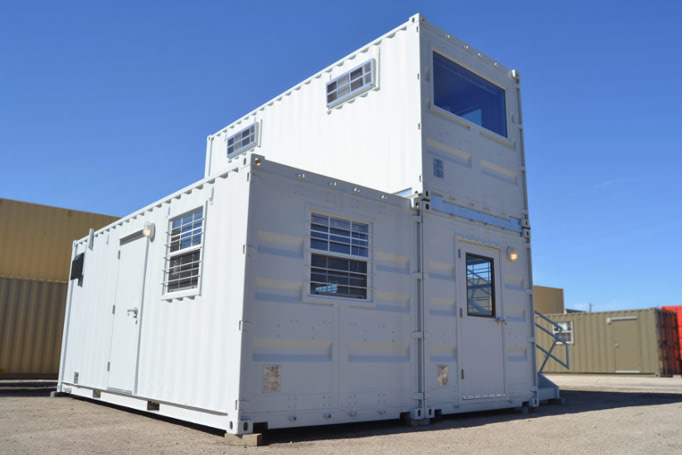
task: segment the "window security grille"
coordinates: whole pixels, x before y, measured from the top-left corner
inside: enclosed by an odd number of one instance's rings
[[[318,214],[312,214],[311,231],[311,249],[318,250],[311,257],[310,294],[325,295],[361,299],[367,299],[368,291],[368,265],[367,261],[369,245],[369,224]],[[332,254],[319,254],[320,250]]]
[[[572,321],[568,321],[564,322],[557,322],[553,327],[553,334],[562,340],[557,343],[566,344],[573,344],[573,326]]]
[[[368,60],[359,66],[339,76],[327,83],[326,90],[327,104],[328,108],[337,105],[350,98],[375,86],[375,69],[374,60]]]
[[[166,293],[188,289],[198,288],[201,266],[201,257],[203,241],[203,207],[171,220],[168,235],[168,255],[166,259],[167,266],[164,272],[164,287]]]
[[[228,157],[237,154],[253,147],[256,145],[256,133],[257,131],[256,124],[252,124],[252,125],[227,138],[227,153]]]

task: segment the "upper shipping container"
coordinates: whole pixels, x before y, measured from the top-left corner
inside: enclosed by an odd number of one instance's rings
[[[418,13],[404,24],[328,67],[214,134],[208,137],[205,176],[215,175],[228,167],[231,159],[246,150],[253,150],[271,160],[325,175],[330,175],[389,193],[409,194],[431,192],[474,216],[477,212],[519,224],[527,217],[525,166],[519,80],[518,74],[428,22]]]

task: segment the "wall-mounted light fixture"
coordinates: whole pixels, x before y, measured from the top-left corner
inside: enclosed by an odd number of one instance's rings
[[[145,222],[143,230],[143,235],[151,240],[153,240],[155,232],[155,224],[151,222]]]
[[[511,262],[515,262],[518,258],[518,254],[517,250],[511,247],[510,246],[507,250],[507,254],[508,258]]]

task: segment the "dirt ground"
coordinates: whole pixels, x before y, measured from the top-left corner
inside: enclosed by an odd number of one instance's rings
[[[156,417],[152,417],[99,403],[69,397],[49,398],[54,382],[0,381],[0,454],[51,453],[230,453],[274,454],[285,453],[307,454],[346,453],[355,455],[385,453],[397,454],[484,453],[574,454],[579,453],[658,453],[663,454],[682,453],[682,379],[589,376],[577,377],[562,375],[551,378],[564,387],[561,395],[567,400],[565,405],[542,405],[535,413],[525,414],[511,410],[478,413],[442,418],[425,427],[411,428],[394,421],[270,431],[264,437],[264,447],[248,447],[228,446],[219,432]]]

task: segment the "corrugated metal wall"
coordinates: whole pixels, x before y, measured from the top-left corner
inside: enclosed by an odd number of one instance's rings
[[[98,229],[118,219],[115,217],[4,199],[0,199],[0,377],[56,377],[59,369],[59,359],[65,304],[73,241],[85,237],[90,228]]]
[[[19,278],[52,281],[66,281],[68,277],[72,246],[72,242],[87,235],[90,228],[98,229],[117,220],[116,217],[46,206],[4,199],[0,199],[0,277]]]
[[[678,344],[677,345],[677,361],[676,359],[677,371],[678,373],[682,373],[682,305],[676,306],[664,306],[660,308],[667,312],[671,312],[674,314],[674,318],[677,325],[677,330],[673,330],[674,343]]]
[[[636,372],[661,376],[667,376],[675,373],[674,358],[674,346],[671,342],[673,319],[660,310],[652,309],[589,313],[551,314],[546,315],[555,322],[572,322],[573,330],[573,344],[569,343],[570,370],[567,370],[557,363],[551,360],[545,365],[544,373],[601,373]],[[536,333],[538,345],[547,348],[551,345],[551,338],[539,329]],[[565,347],[557,344],[554,354],[565,361]],[[537,322],[551,331],[550,325],[536,317]],[[538,353],[538,364],[544,359],[544,354]]]
[[[67,284],[63,282],[51,282],[31,280],[0,278],[0,377],[56,377],[59,367],[59,357],[67,289]]]
[[[533,293],[535,310],[543,314],[556,314],[564,312],[564,294],[563,290],[564,289],[533,285]]]

